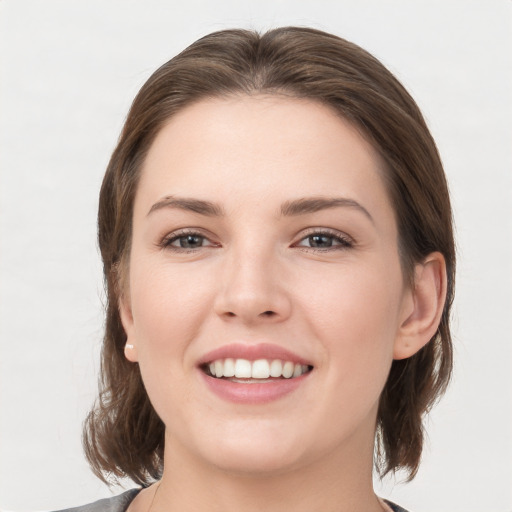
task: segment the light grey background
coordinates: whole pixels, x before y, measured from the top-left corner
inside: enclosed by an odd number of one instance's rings
[[[289,24],[308,25],[336,33],[363,46],[382,60],[411,91],[423,110],[442,154],[452,191],[459,246],[458,291],[454,319],[456,370],[452,387],[428,420],[429,439],[420,473],[410,485],[395,485],[390,479],[376,486],[381,494],[416,512],[487,512],[512,510],[511,318],[512,314],[512,98],[512,2],[508,0],[351,1],[289,0],[230,1],[40,0],[0,0],[1,111],[0,132],[0,401],[0,508],[21,511],[65,508],[110,495],[110,491],[91,475],[80,450],[81,423],[94,397],[102,326],[102,282],[95,238],[95,219],[100,181],[132,97],[154,69],[197,38],[214,30],[239,26],[263,29]]]

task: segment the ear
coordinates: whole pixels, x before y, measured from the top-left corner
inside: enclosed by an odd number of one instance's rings
[[[126,334],[127,338],[124,351],[126,359],[131,362],[138,362],[138,356],[133,317],[132,312],[131,305],[128,297],[123,293],[119,299],[118,308],[122,324]]]
[[[446,298],[447,283],[445,259],[441,253],[433,252],[423,262],[416,265],[413,286],[404,302],[404,311],[395,342],[393,355],[393,359],[404,359],[410,357],[416,353],[429,342],[436,332],[440,322]]]

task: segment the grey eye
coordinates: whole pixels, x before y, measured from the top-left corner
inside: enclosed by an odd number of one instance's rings
[[[299,247],[303,247],[320,250],[330,250],[351,248],[354,244],[351,240],[340,234],[332,234],[328,232],[320,232],[322,231],[312,233],[304,237],[298,244]]]
[[[334,237],[326,235],[318,234],[314,235],[312,235],[308,237],[308,241],[311,247],[321,248],[325,248],[332,247],[333,243],[333,239]]]
[[[204,236],[189,234],[191,235],[186,235],[178,237],[174,240],[172,245],[178,246],[181,248],[194,249],[202,246],[204,241]]]

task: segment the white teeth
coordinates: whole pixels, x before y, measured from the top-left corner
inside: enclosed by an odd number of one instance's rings
[[[270,365],[270,376],[273,377],[280,377],[282,374],[282,362],[279,360],[273,360]]]
[[[223,376],[226,377],[231,377],[235,376],[235,360],[231,358],[228,358],[224,360],[224,367]]]
[[[293,374],[294,370],[294,365],[292,362],[288,361],[284,363],[283,368],[282,374],[284,378],[291,378]]]
[[[257,360],[252,363],[252,378],[259,379],[267,379],[270,375],[270,366],[268,360],[260,359],[262,360]]]
[[[215,361],[215,375],[217,376],[221,376],[223,375],[224,367],[222,360],[219,360]]]
[[[230,378],[234,377],[240,379],[264,379],[284,377],[286,379],[299,377],[309,371],[308,365],[303,365],[289,361],[259,359],[252,362],[248,360],[242,359],[227,358],[223,360],[221,359],[213,361],[208,364],[208,370],[213,377],[220,378]]]
[[[252,366],[250,361],[243,359],[237,359],[235,363],[235,377],[240,378],[251,378],[252,374]]]

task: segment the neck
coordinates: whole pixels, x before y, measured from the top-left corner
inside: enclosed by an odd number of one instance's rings
[[[360,443],[350,443],[348,448],[326,454],[319,459],[296,467],[278,471],[242,473],[226,470],[203,462],[166,436],[165,467],[159,491],[151,512],[195,512],[199,511],[224,512],[254,512],[264,510],[268,512],[281,512],[285,506],[296,512],[310,512],[315,511],[330,512],[383,511],[373,491],[372,478],[373,450],[367,449],[362,453]]]

